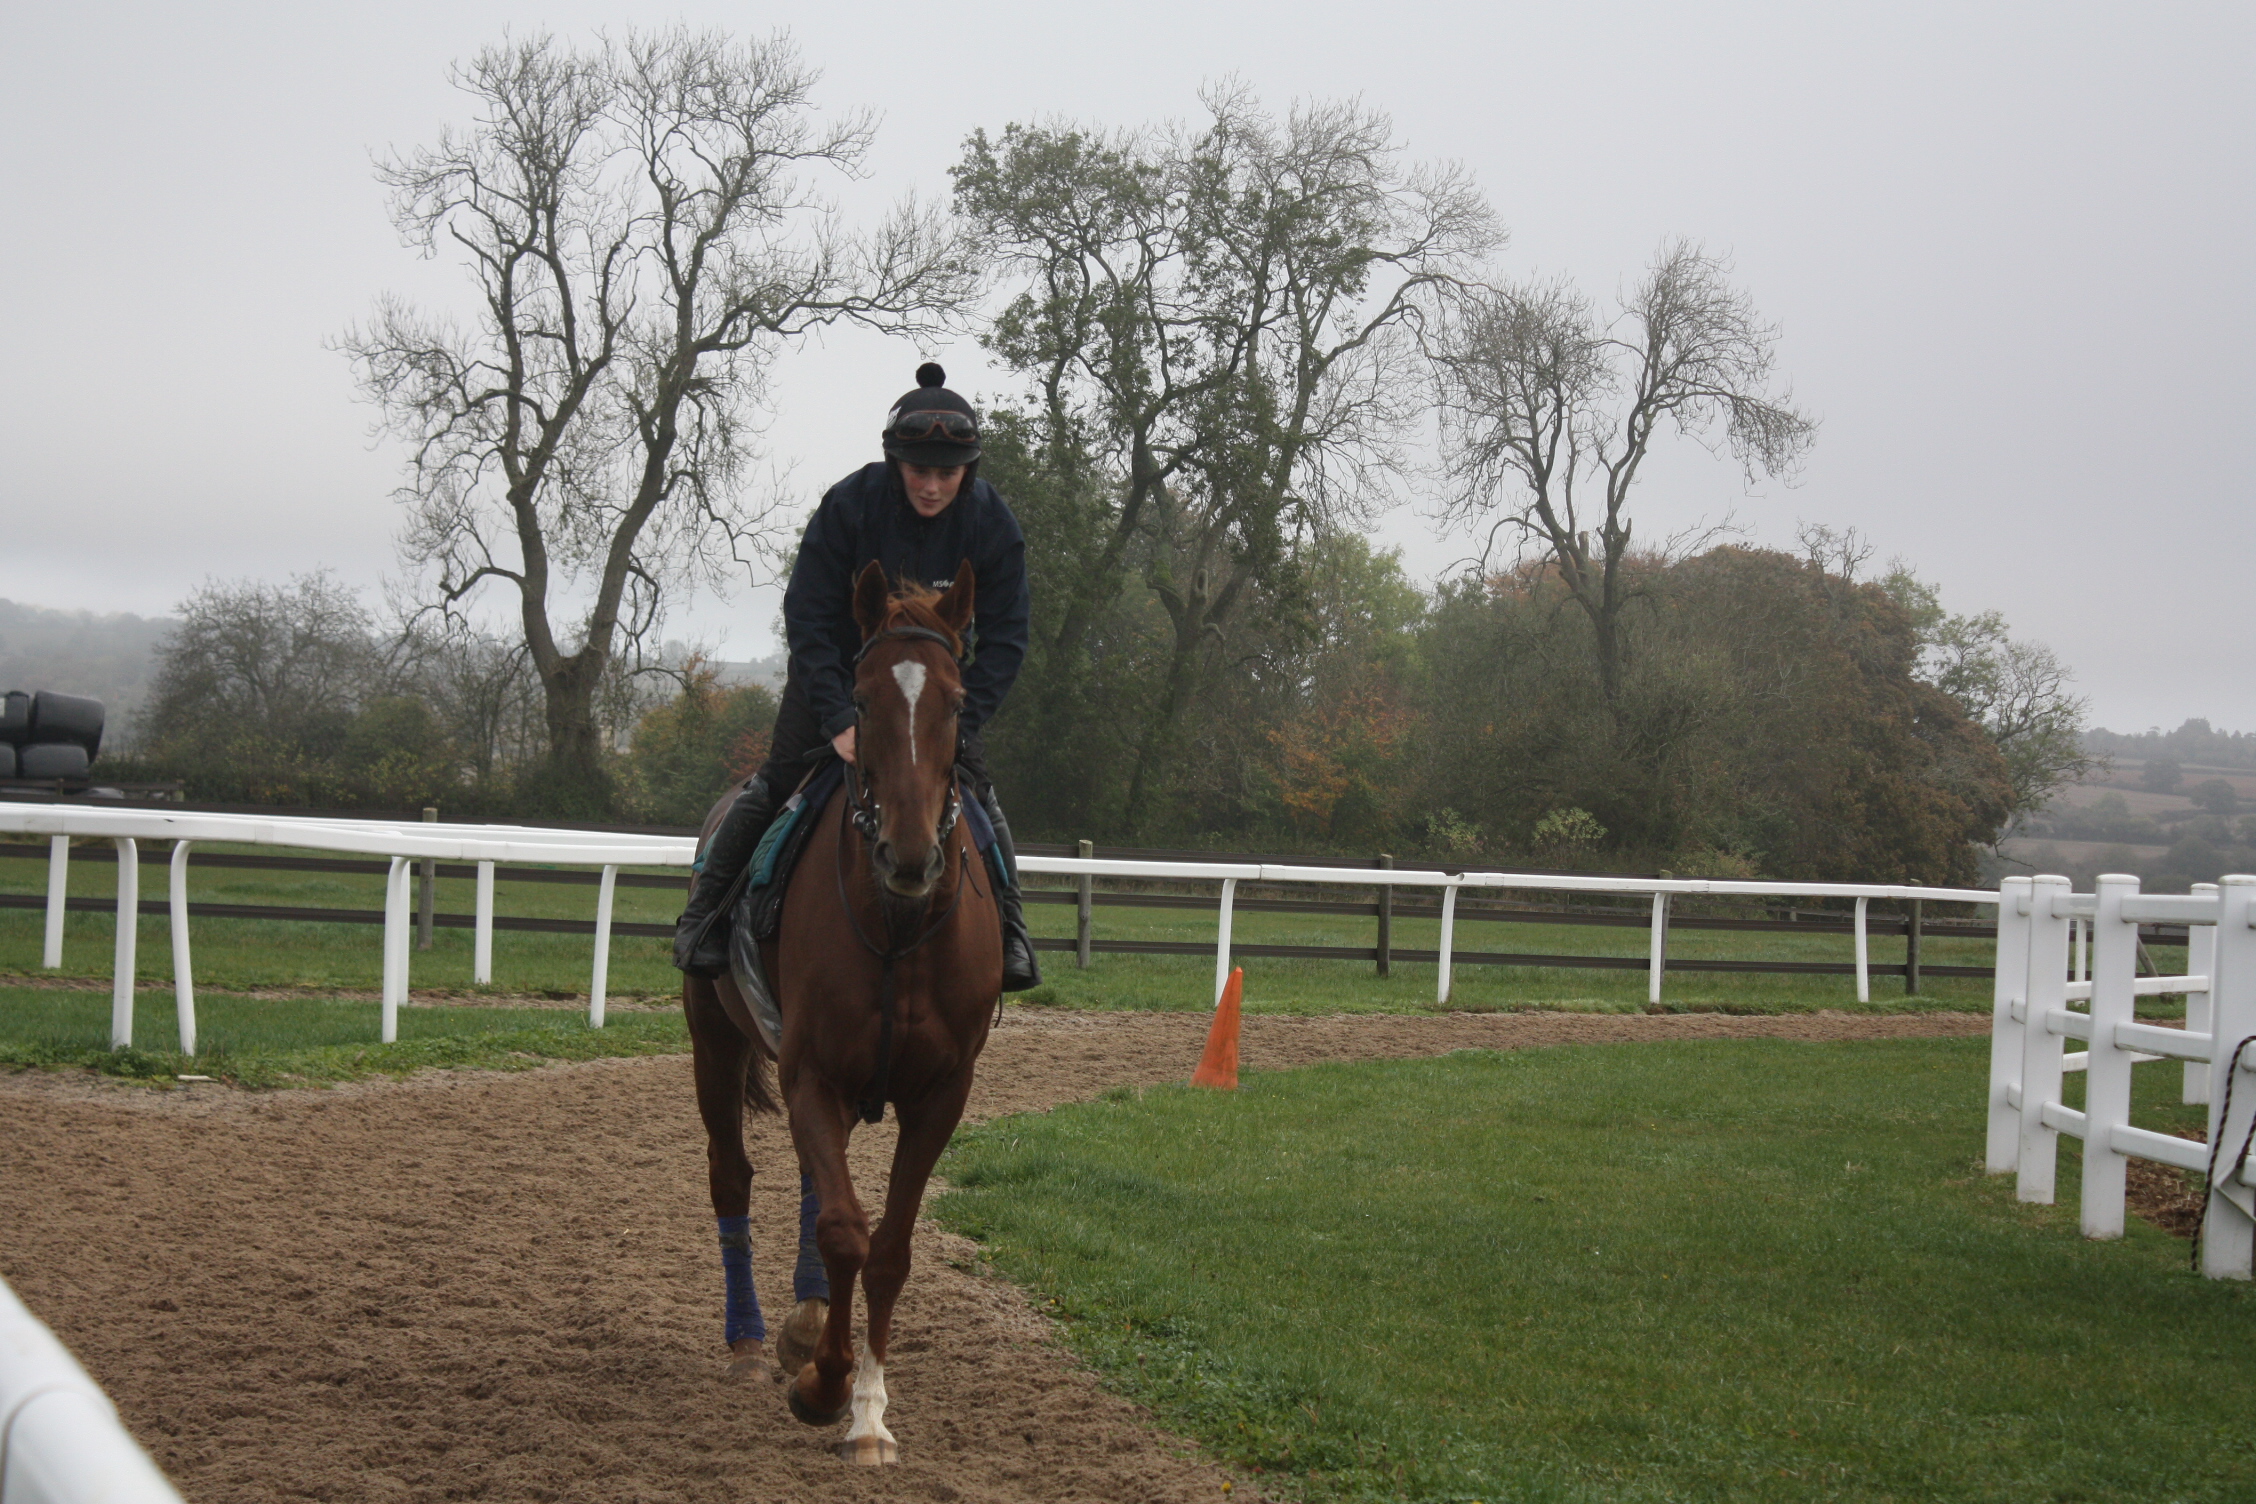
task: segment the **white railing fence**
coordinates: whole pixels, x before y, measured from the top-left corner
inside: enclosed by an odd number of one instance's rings
[[[2063,877],[2010,878],[2002,885],[1995,980],[1986,1165],[1991,1174],[2014,1173],[2020,1200],[2048,1204],[2055,1200],[2058,1144],[2063,1133],[2083,1142],[2080,1218],[2084,1236],[2105,1239],[2125,1232],[2127,1159],[2144,1158],[2210,1176],[2201,1253],[2204,1272],[2215,1278],[2249,1279],[2256,1250],[2256,1169],[2243,1154],[2256,1104],[2256,1042],[2240,1050],[2256,1033],[2256,876],[2230,876],[2184,895],[2141,895],[2136,877],[2104,874],[2092,894],[2076,894]],[[2131,1124],[2133,1066],[2156,1061],[2182,1061],[2181,1100],[2209,1106],[2206,1145]],[[2136,974],[2141,923],[2186,924],[2189,928],[2187,973],[2141,977]],[[2136,1021],[2136,998],[2174,994],[2188,998],[2185,1028],[2173,1029]],[[2063,1077],[2079,1070],[2085,1075],[2085,1104],[2080,1111],[2062,1101]]]
[[[181,1498],[119,1421],[112,1402],[51,1331],[32,1314],[4,1281],[0,1281],[0,1504],[181,1504]]]
[[[1235,893],[1240,882],[1438,888],[1442,891],[1436,991],[1437,1003],[1450,1001],[1456,898],[1460,890],[1648,896],[1652,899],[1648,975],[1649,1002],[1661,1002],[1672,895],[1745,896],[1767,899],[1848,898],[1855,900],[1853,933],[1857,1001],[1870,1002],[1868,904],[1873,898],[1996,905],[1999,895],[1994,891],[1877,884],[1801,884],[1736,880],[1581,877],[1489,871],[1446,872],[1242,863],[1019,856],[1020,871],[1039,875],[1088,876],[1167,881],[1215,881],[1219,883],[1216,1001],[1231,969],[1230,949]]]
[[[619,866],[690,866],[696,842],[684,838],[502,826],[156,812],[0,802],[0,831],[50,837],[44,966],[60,967],[71,838],[103,838],[118,847],[117,903],[120,915],[138,915],[138,840],[171,840],[170,909],[178,1035],[182,1053],[194,1053],[196,1030],[187,886],[192,842],[220,842],[389,856],[382,945],[381,1042],[396,1040],[397,1010],[408,998],[412,949],[411,863],[421,858],[477,862],[473,980],[490,984],[495,862],[515,861],[602,867],[591,965],[589,1022],[598,1028],[605,1022],[613,884]],[[1679,894],[1748,896],[1772,899],[1853,898],[1856,998],[1871,1000],[1867,908],[1872,898],[1996,904],[1995,892],[1899,885],[1778,883],[1697,879],[1627,879],[1486,872],[1451,873],[1269,864],[1021,856],[1022,872],[1218,883],[1215,999],[1230,973],[1234,898],[1239,882],[1439,888],[1443,891],[1436,1000],[1446,1004],[1451,994],[1456,895],[1462,889],[1650,896],[1652,903],[1648,974],[1649,1002],[1662,1001],[1671,896]],[[118,923],[113,964],[112,1047],[131,1045],[138,923]]]
[[[389,856],[382,944],[381,1042],[396,1041],[398,1008],[408,999],[412,948],[412,861],[421,858],[477,863],[473,969],[477,983],[491,983],[495,863],[530,862],[601,867],[592,958],[589,1022],[604,1024],[614,881],[619,866],[690,866],[696,843],[687,838],[507,826],[164,813],[0,802],[0,832],[49,836],[49,862],[43,966],[60,968],[72,838],[104,838],[117,846],[117,923],[113,963],[112,1048],[132,1043],[139,904],[138,840],[172,840],[169,892],[174,981],[180,1050],[195,1053],[196,1029],[188,889],[192,845],[197,842],[242,844]]]

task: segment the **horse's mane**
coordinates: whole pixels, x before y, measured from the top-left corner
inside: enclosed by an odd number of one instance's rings
[[[913,626],[938,633],[946,639],[952,656],[962,657],[962,642],[960,636],[942,621],[935,609],[943,594],[913,581],[904,581],[896,584],[888,598],[878,631],[882,632],[905,626]]]

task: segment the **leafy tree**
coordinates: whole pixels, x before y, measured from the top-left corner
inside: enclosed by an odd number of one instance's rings
[[[1939,591],[1898,563],[1880,583],[1909,616],[1920,639],[1922,677],[1951,696],[1988,731],[2005,758],[2013,784],[2016,810],[2025,815],[2043,810],[2061,787],[2081,780],[2102,764],[2085,746],[2084,731],[2089,701],[2069,691],[2073,675],[2046,644],[2012,638],[2002,614],[1993,611],[1971,616],[1952,615],[1942,607]],[[1825,541],[1825,529],[1805,530],[1805,540]]]
[[[2189,794],[2197,807],[2209,813],[2221,816],[2230,814],[2239,807],[2239,797],[2231,784],[2220,778],[2211,778],[2196,785]]]
[[[2176,760],[2167,757],[2149,759],[2144,765],[2141,774],[2141,785],[2152,792],[2163,793],[2173,793],[2183,784],[2183,769]]]
[[[1053,695],[1080,671],[1099,626],[1136,564],[1169,629],[1143,709],[1120,820],[1131,833],[1148,824],[1202,678],[1230,655],[1224,645],[1258,582],[1284,583],[1318,539],[1365,513],[1418,414],[1407,330],[1436,287],[1455,280],[1494,239],[1487,208],[1454,171],[1403,168],[1387,118],[1352,103],[1303,106],[1277,121],[1241,90],[1208,94],[1202,126],[1106,135],[1070,125],[1008,127],[998,140],[976,133],[955,173],[958,204],[1016,285],[989,343],[1030,384],[1050,473],[1106,508],[1071,567],[1055,581],[1064,602],[1038,652],[1037,679]]]
[[[1425,635],[1426,690],[1419,770],[1423,804],[1487,831],[1494,846],[1536,853],[1557,843],[1556,812],[1580,810],[1608,833],[1615,860],[1688,871],[1753,871],[1780,877],[1969,882],[1977,875],[1977,854],[2012,810],[2012,787],[1997,747],[1951,698],[1918,678],[1919,638],[1910,618],[1884,591],[1782,553],[1727,546],[1674,564],[1633,557],[1640,607],[1623,618],[1630,650],[1611,696],[1602,687],[1592,635],[1555,562],[1535,563],[1443,591]]]
[[[638,818],[653,823],[693,826],[699,824],[715,799],[733,783],[751,775],[765,759],[776,710],[775,696],[763,685],[723,686],[711,664],[693,658],[683,670],[681,690],[672,700],[648,710],[635,729],[630,758],[633,809]]]
[[[432,571],[428,607],[453,614],[490,580],[513,592],[523,649],[543,692],[549,767],[536,787],[559,810],[597,811],[605,805],[606,751],[595,703],[618,652],[641,642],[658,620],[667,590],[686,581],[722,582],[769,521],[742,488],[763,375],[789,340],[840,320],[907,332],[933,329],[969,290],[967,250],[935,217],[908,205],[873,234],[852,236],[815,195],[814,173],[856,174],[870,149],[871,122],[857,113],[818,123],[810,98],[816,78],[784,40],[734,43],[720,34],[679,28],[576,48],[542,35],[484,49],[453,75],[477,111],[473,125],[380,166],[399,231],[427,255],[455,255],[478,293],[469,327],[390,298],[343,340],[365,393],[409,451],[407,559]]]

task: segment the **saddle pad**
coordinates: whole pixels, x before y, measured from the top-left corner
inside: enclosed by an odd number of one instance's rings
[[[843,763],[827,759],[793,795],[757,847],[750,866],[746,898],[754,936],[761,940],[773,939],[779,926],[782,898],[790,876],[824,810],[843,783]]]

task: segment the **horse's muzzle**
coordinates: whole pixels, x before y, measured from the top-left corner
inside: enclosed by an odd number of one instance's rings
[[[920,860],[912,853],[901,852],[890,840],[879,840],[874,846],[872,854],[877,873],[888,891],[903,898],[920,899],[928,897],[937,883],[944,868],[945,852],[938,842],[927,843]]]

